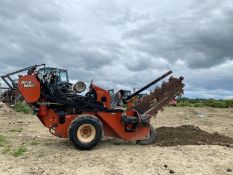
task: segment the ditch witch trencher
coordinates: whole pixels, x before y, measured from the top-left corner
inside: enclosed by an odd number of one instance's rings
[[[139,144],[150,144],[154,142],[156,138],[155,131],[150,122],[151,116],[157,114],[158,110],[162,110],[164,106],[168,104],[170,100],[182,94],[184,85],[182,82],[183,77],[175,78],[171,76],[167,82],[163,82],[161,87],[156,87],[154,91],[139,100],[135,97],[140,93],[171,74],[171,70],[131,95],[125,96],[123,91],[119,91],[112,97],[108,90],[99,87],[91,82],[88,92],[84,95],[79,95],[87,89],[85,83],[79,80],[75,85],[69,82],[67,70],[56,68],[47,67],[43,64],[29,67],[15,72],[16,74],[27,70],[27,75],[19,75],[18,82],[12,82],[12,85],[16,87],[26,102],[30,105],[32,109],[44,126],[48,128],[51,134],[61,138],[69,138],[72,143],[79,149],[90,149],[97,145],[103,136],[108,136],[122,139],[128,141],[135,141]],[[118,104],[122,99],[125,103],[124,108],[118,108],[113,104]],[[6,79],[6,76],[1,77]]]

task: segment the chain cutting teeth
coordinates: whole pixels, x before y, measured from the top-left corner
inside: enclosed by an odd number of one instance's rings
[[[181,96],[183,93],[183,87],[186,86],[182,83],[183,77],[177,78],[175,78],[171,76],[168,81],[169,82],[163,82],[161,86],[162,87],[156,87],[155,90],[148,95],[146,96],[140,101],[135,104],[135,109],[136,109],[141,113],[146,113],[148,110],[149,112],[148,113],[153,114],[157,113],[159,109],[160,110],[163,110],[163,107],[167,105],[170,101],[172,99],[176,97],[177,96]]]

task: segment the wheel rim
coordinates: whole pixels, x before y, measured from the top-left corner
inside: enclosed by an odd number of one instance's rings
[[[90,124],[84,124],[80,126],[77,131],[77,136],[80,141],[84,143],[88,143],[92,141],[95,137],[96,133],[96,130],[94,126]]]

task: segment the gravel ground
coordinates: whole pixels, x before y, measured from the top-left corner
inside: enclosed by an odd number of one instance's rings
[[[81,151],[74,149],[68,140],[64,139],[60,139],[50,135],[48,131],[35,116],[12,112],[7,111],[0,113],[0,174],[6,175],[11,174],[89,174],[91,173],[96,174],[162,174],[198,174],[202,175],[207,174],[211,174],[233,175],[233,109],[195,108],[183,108],[167,107],[164,112],[159,112],[156,118],[152,119],[152,124],[156,129],[158,136],[157,142],[153,145],[145,146],[136,145],[135,143],[127,142],[117,139],[112,139],[104,138],[97,147],[90,151]]]

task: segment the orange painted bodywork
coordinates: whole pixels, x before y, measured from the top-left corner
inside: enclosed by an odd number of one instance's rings
[[[145,139],[150,136],[150,129],[151,128],[147,127],[138,126],[135,132],[127,132],[126,133],[124,124],[121,121],[121,113],[114,113],[98,112],[99,118],[103,124],[104,128],[104,135],[107,136],[115,137],[123,139],[129,141],[140,140]],[[132,111],[126,111],[126,114],[128,115],[131,113],[135,113]],[[133,116],[136,114],[132,115]]]
[[[101,102],[102,104],[103,102],[104,107],[109,108],[111,108],[111,97],[109,91],[99,87],[93,84],[90,85],[90,89],[91,89],[95,91],[97,95],[97,101]],[[106,99],[106,101],[104,100],[102,99]]]
[[[122,113],[118,112],[116,113],[102,112],[99,112],[95,113],[86,113],[84,114],[89,114],[94,116],[98,118],[101,121],[103,125],[104,135],[107,136],[124,139],[125,140],[130,141],[146,139],[148,137],[149,137],[150,132],[150,128],[149,127],[145,127],[139,126],[138,127],[135,132],[126,132],[125,129],[124,125],[121,121],[121,117]],[[39,118],[43,124],[43,125],[50,129],[50,132],[54,135],[63,138],[67,138],[68,136],[68,129],[70,124],[74,118],[79,117],[79,115],[66,115],[65,118],[65,123],[61,124],[59,123],[58,116],[52,109],[48,109],[48,111],[47,115],[38,115],[38,119]],[[135,111],[126,111],[126,114],[130,116],[131,115],[135,115]]]
[[[125,130],[125,124],[122,123],[122,112],[113,112],[115,113],[107,112],[89,112],[84,114],[89,114],[93,116],[98,118],[101,122],[103,126],[104,135],[112,137],[119,138],[129,141],[139,140],[146,139],[150,134],[150,127],[144,127],[139,124],[134,132],[130,132]],[[57,113],[52,109],[48,107],[46,103],[44,103],[42,99],[39,106],[38,117],[45,127],[49,128],[51,134],[61,138],[68,138],[68,131],[70,124],[75,118],[80,116],[78,114],[70,115],[65,115],[65,123],[59,123],[59,117]],[[20,92],[23,96],[27,103],[31,104],[32,103],[39,101],[40,97],[40,93],[41,89],[40,84],[35,75],[26,75],[19,78],[18,88]],[[106,108],[111,108],[110,102],[111,102],[110,92],[92,84],[91,85],[90,89],[95,91],[97,96],[97,101],[103,103]],[[125,112],[127,117],[139,115],[133,110],[126,110]],[[131,104],[129,101],[128,105],[131,106]]]
[[[22,76],[19,78],[18,85],[19,90],[22,95],[27,103],[32,103],[37,101],[40,97],[40,93],[41,89],[40,87],[40,83],[34,75],[24,75],[26,76]]]

